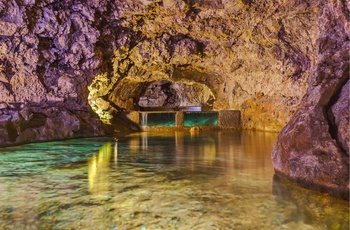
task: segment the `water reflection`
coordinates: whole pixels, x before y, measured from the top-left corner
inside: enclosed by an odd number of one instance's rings
[[[272,147],[277,134],[258,132],[201,132],[140,133],[118,137],[118,142],[114,138],[73,140],[64,142],[43,143],[13,148],[0,149],[0,229],[349,229],[349,210],[347,201],[338,200],[327,195],[300,188],[272,178],[274,174],[270,158]]]
[[[276,137],[276,133],[245,132],[243,136],[241,132],[175,132],[175,135],[166,133],[161,135],[146,132],[140,134],[130,136],[126,143],[121,143],[121,148],[127,148],[133,153],[138,155],[140,161],[143,160],[151,162],[158,160],[157,156],[161,156],[161,160],[168,164],[183,165],[195,165],[198,167],[215,166],[228,170],[247,169],[262,170],[259,175],[268,174],[269,177],[273,171],[270,156],[273,143]]]
[[[111,143],[108,142],[100,148],[98,154],[93,155],[88,161],[88,171],[89,189],[92,194],[104,192],[108,191],[110,182],[108,176],[108,175],[110,171],[110,164],[113,151],[112,152],[112,147]],[[116,159],[117,152],[117,148],[114,148],[114,152],[115,158]]]
[[[116,165],[118,161],[118,142],[116,139],[114,146],[114,164]]]

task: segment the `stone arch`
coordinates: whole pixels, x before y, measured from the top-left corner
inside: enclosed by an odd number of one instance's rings
[[[178,110],[185,107],[201,107],[206,110],[211,110],[213,105],[214,96],[210,89],[206,85],[199,83],[194,83],[190,84],[179,81],[163,80],[153,81],[149,86],[142,94],[139,98],[138,105],[139,107],[144,109],[151,108],[157,109],[162,108],[173,110]]]
[[[117,80],[108,76],[107,74],[97,75],[89,87],[89,96],[88,101],[92,108],[99,116],[103,123],[112,124],[115,117],[118,112],[125,111],[136,111],[143,108],[140,107],[151,106],[152,102],[146,105],[144,100],[147,100],[147,96],[154,88],[156,84],[160,84],[163,89],[158,90],[158,92],[163,99],[163,103],[154,103],[154,106],[165,107],[176,110],[178,107],[199,106],[204,110],[211,110],[216,99],[215,90],[220,82],[214,75],[209,73],[202,69],[200,70],[191,65],[187,65],[173,68],[170,76],[165,74],[159,74],[159,72],[149,72],[145,71],[142,75],[136,76],[130,73],[134,71],[129,71],[126,77]],[[173,98],[170,91],[166,96],[166,90],[173,91]]]

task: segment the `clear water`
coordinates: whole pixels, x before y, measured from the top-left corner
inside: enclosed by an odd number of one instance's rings
[[[184,126],[217,126],[218,124],[218,113],[216,112],[185,112],[184,115]]]
[[[142,126],[161,127],[173,127],[177,124],[176,123],[175,119],[176,113],[172,112],[158,112],[154,113],[141,113],[140,120],[140,125]]]
[[[275,178],[270,158],[271,150],[277,134],[258,132],[178,132],[174,133],[141,133],[118,137],[118,142],[111,138],[92,138],[34,144],[0,149],[0,229],[137,229],[141,230],[150,229],[295,229],[349,229],[349,203],[324,194],[301,188]]]

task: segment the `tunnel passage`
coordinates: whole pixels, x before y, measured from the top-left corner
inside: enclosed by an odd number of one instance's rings
[[[92,108],[99,116],[104,123],[114,125],[117,123],[122,122],[119,116],[121,112],[128,112],[144,110],[179,110],[186,107],[201,107],[202,110],[207,111],[213,110],[212,109],[215,97],[210,88],[202,83],[185,81],[174,81],[162,79],[159,79],[151,81],[140,81],[130,77],[126,77],[119,81],[114,87],[107,91],[107,86],[102,86],[101,80],[98,85],[96,82],[89,86],[90,94],[88,99]],[[107,93],[101,95],[102,91]],[[108,81],[104,83],[107,85]]]
[[[166,80],[162,80],[151,83],[150,85],[141,96],[138,101],[138,105],[141,110],[180,110],[181,108],[192,107],[200,107],[204,110],[212,110],[214,100],[214,96],[208,87],[204,85],[196,83],[191,85],[185,83],[179,82],[174,82]]]
[[[152,108],[161,110],[163,108],[167,108],[175,110],[180,107],[193,106],[200,106],[207,110],[211,110],[215,97],[208,87],[199,83],[192,83],[192,84],[175,81],[165,80],[161,80],[140,82],[129,79],[123,79],[119,85],[108,95],[108,100],[116,109],[126,111],[136,111],[141,110],[144,108]]]

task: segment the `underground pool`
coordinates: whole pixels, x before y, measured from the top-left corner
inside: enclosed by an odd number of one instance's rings
[[[348,201],[340,200],[329,195],[301,188],[274,176],[274,172],[271,161],[271,152],[277,134],[257,131],[203,131],[199,132],[143,132],[115,137],[87,138],[55,142],[38,143],[0,149],[0,229],[140,229],[331,229],[349,229],[349,214]]]

